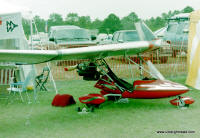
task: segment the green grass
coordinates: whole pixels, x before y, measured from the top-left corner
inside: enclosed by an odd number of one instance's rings
[[[56,81],[59,93],[65,93],[72,94],[77,102],[78,104],[67,107],[52,107],[51,102],[55,94],[53,89],[51,83],[47,84],[50,89],[48,92],[38,92],[38,99],[36,103],[29,104],[20,102],[17,98],[17,96],[11,96],[8,101],[0,99],[0,138],[74,138],[133,138],[178,137],[200,137],[200,108],[199,110],[200,104],[198,100],[200,96],[200,91],[192,89],[190,92],[185,94],[192,97],[197,101],[186,110],[179,109],[168,102],[173,98],[148,100],[134,99],[130,99],[128,104],[124,104],[108,102],[104,103],[100,108],[95,110],[95,112],[83,115],[78,114],[74,109],[78,106],[84,107],[78,100],[78,97],[90,93],[97,93],[100,91],[92,86],[96,83],[95,82],[91,82],[72,80],[74,81]],[[163,131],[173,130],[171,131],[191,130],[196,132],[193,134],[158,134],[155,132],[160,130]],[[185,79],[183,76],[178,78],[169,78],[175,81],[184,83]],[[31,96],[33,98],[32,93]]]

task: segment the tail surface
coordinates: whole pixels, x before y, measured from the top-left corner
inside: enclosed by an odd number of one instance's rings
[[[149,27],[142,21],[138,21],[140,22],[135,23],[136,29],[140,38],[141,41],[149,41],[157,39],[156,38],[156,37]]]

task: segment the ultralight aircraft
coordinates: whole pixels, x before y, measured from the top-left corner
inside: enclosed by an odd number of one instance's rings
[[[79,98],[80,102],[84,103],[93,108],[93,107],[98,106],[102,103],[107,99],[116,99],[118,100],[122,98],[145,99],[149,99],[164,98],[168,97],[177,96],[177,98],[170,101],[173,104],[179,106],[187,106],[195,101],[193,99],[186,97],[181,97],[180,95],[189,91],[187,87],[182,85],[165,79],[156,69],[150,62],[147,62],[149,67],[154,71],[150,72],[152,78],[147,78],[140,80],[136,80],[131,84],[121,79],[115,75],[109,66],[104,59],[105,57],[116,56],[122,55],[128,58],[129,55],[139,55],[143,53],[157,49],[161,47],[160,40],[156,40],[154,35],[146,25],[142,21],[141,23],[136,24],[137,30],[142,41],[114,44],[102,45],[86,47],[55,50],[0,50],[0,62],[12,62],[19,65],[32,64],[37,64],[57,60],[85,59],[89,60],[72,67],[66,68],[64,69],[67,70],[77,69],[78,74],[82,76],[86,80],[98,80],[94,87],[101,89],[101,94],[90,94],[83,96]],[[141,68],[143,67],[139,65]]]

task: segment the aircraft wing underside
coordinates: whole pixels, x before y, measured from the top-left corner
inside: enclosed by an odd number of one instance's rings
[[[160,46],[155,43],[151,43],[146,41],[141,41],[137,42],[134,42],[117,44],[103,45],[78,48],[74,48],[55,50],[0,50],[0,62],[14,62],[20,64],[34,64],[51,61],[54,60],[62,60],[83,59],[97,59],[111,56],[128,55],[133,55],[145,52],[159,47]]]

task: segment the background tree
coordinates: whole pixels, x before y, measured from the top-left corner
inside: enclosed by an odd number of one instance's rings
[[[46,21],[44,19],[40,18],[41,17],[36,15],[34,18],[35,23],[37,27],[38,32],[45,32],[45,23]],[[33,26],[33,28],[34,28],[34,27]]]
[[[145,21],[145,22],[149,28],[153,31],[155,31],[165,26],[166,24],[166,20],[160,17],[154,18],[153,17],[151,18],[150,19]]]
[[[91,27],[89,28],[94,29],[100,29],[103,24],[103,21],[99,20],[100,19],[96,19],[91,23]]]
[[[122,25],[119,17],[114,14],[110,14],[103,22],[102,26],[100,28],[99,32],[104,33],[110,34],[114,33],[114,32],[122,29]]]
[[[65,24],[73,25],[77,25],[78,23],[79,17],[77,13],[70,13],[66,16],[65,20]]]
[[[121,23],[123,27],[124,30],[131,30],[135,29],[135,27],[134,23],[139,21],[140,20],[138,16],[135,14],[137,13],[131,12],[129,15],[122,18]]]
[[[51,13],[53,14],[50,14],[48,21],[48,26],[62,25],[64,24],[64,23],[63,19],[61,15],[56,13]]]
[[[48,28],[52,26],[61,25],[75,25],[83,28],[92,29],[98,29],[100,33],[113,33],[116,31],[124,29],[124,30],[135,29],[134,23],[139,21],[140,20],[136,13],[135,12],[131,12],[131,13],[121,19],[116,15],[112,13],[113,14],[108,15],[104,20],[95,19],[93,22],[90,17],[91,16],[80,16],[76,13],[68,13],[64,21],[60,14],[54,13],[50,14],[48,21]],[[191,6],[186,6],[185,8],[179,11],[179,10],[170,11],[166,13],[162,13],[161,16],[156,17],[152,17],[149,19],[145,20],[146,24],[154,31],[163,27],[167,25],[167,20],[175,15],[182,13],[189,13],[195,10]],[[39,32],[44,32],[45,24],[46,21],[38,16],[35,16],[34,19],[37,26]],[[25,33],[26,36],[30,35],[30,21],[25,19],[22,20],[24,21],[22,21]]]
[[[30,34],[30,20],[28,20],[24,18],[22,19],[22,23],[24,31],[26,38],[28,38]]]
[[[175,15],[180,14],[182,12],[177,10],[176,10],[174,11],[170,11],[167,13],[162,13],[161,17],[166,20],[174,16]]]
[[[188,6],[186,7],[181,11],[184,13],[189,13],[195,10],[192,8],[193,7]]]
[[[82,16],[78,18],[78,24],[77,24],[79,27],[84,28],[90,29],[91,27],[91,21],[90,16]]]

